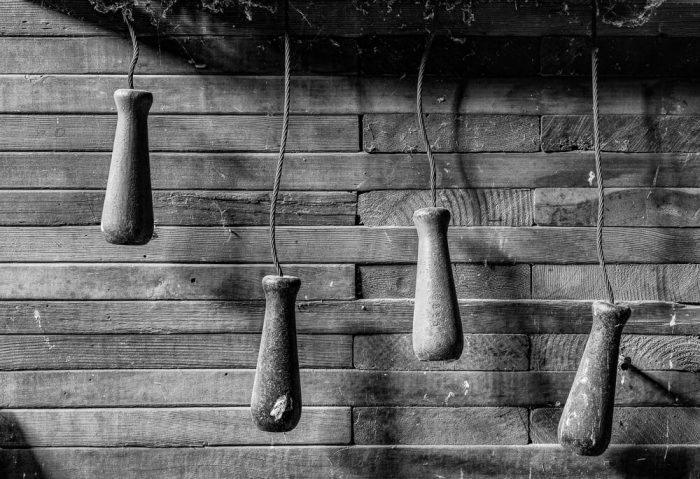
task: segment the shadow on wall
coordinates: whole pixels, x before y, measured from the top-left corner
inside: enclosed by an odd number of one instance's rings
[[[0,415],[0,477],[4,479],[46,479],[47,477],[44,473],[41,464],[35,455],[26,439],[24,434],[14,415],[9,411],[3,411]]]

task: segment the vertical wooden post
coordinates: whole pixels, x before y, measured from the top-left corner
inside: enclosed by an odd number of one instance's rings
[[[631,313],[629,306],[597,301],[592,304],[593,323],[587,343],[558,426],[558,436],[560,444],[578,455],[593,456],[602,454],[608,447],[611,437],[613,412],[620,343],[622,330]]]
[[[253,421],[259,429],[269,432],[284,432],[292,430],[300,421],[302,404],[297,347],[295,317],[295,300],[301,284],[300,278],[289,276],[269,276],[264,277],[262,283],[266,301],[266,308],[261,341],[252,395],[251,406]]]
[[[153,100],[151,92],[129,89],[119,89],[114,94],[118,117],[108,181],[103,209],[101,227],[105,239],[110,243],[122,245],[142,245],[148,243],[153,233],[153,211],[150,172],[147,117]]]
[[[450,219],[449,209],[436,207],[421,208],[414,212],[413,219],[418,235],[418,251],[417,270],[413,324],[413,350],[418,359],[424,361],[434,361],[458,359],[462,352],[464,342],[461,320],[447,241],[447,231]]]

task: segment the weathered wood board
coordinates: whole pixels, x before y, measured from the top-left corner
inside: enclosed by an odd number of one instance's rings
[[[582,457],[571,454],[554,445],[492,446],[442,446],[302,446],[250,447],[176,448],[55,448],[3,449],[0,453],[0,473],[9,479],[24,479],[23,475],[40,474],[44,471],[61,471],[60,479],[90,479],[98,476],[107,479],[161,479],[163,470],[174,471],[182,477],[205,477],[213,479],[228,479],[244,468],[249,478],[283,477],[297,472],[310,479],[323,479],[340,475],[352,479],[371,477],[421,479],[436,473],[445,477],[459,477],[468,470],[473,478],[503,477],[523,479],[557,477],[584,479],[602,476],[617,479],[636,478],[685,477],[696,472],[700,454],[700,448],[693,445],[613,446],[601,457]]]
[[[626,189],[608,188],[605,191],[605,207],[604,214],[605,226],[652,226],[675,227],[700,227],[700,190],[693,188],[630,188]],[[585,189],[543,188],[535,190],[534,197],[535,223],[544,226],[595,226],[597,219],[598,197],[596,189]]]
[[[465,190],[443,189],[438,192],[437,201],[440,206],[449,209],[451,214],[450,226],[531,226],[533,222],[533,198],[530,190],[514,189],[477,189]],[[357,201],[357,213],[360,224],[368,226],[413,226],[412,216],[415,210],[431,206],[430,190],[379,190],[360,194]]]
[[[521,299],[530,298],[530,269],[528,265],[486,267],[482,265],[454,264],[453,271],[458,298]],[[384,264],[374,266],[360,266],[357,272],[359,292],[360,297],[367,299],[382,298],[413,298],[415,294],[416,266],[410,265],[388,266]]]
[[[265,304],[261,300],[243,301],[197,300],[138,300],[68,301],[25,300],[21,301],[0,301],[0,334],[94,334],[261,333]],[[459,300],[464,332],[487,334],[588,334],[591,326],[591,301],[533,300],[477,300]],[[411,299],[370,299],[346,301],[301,301],[297,303],[296,317],[298,333],[325,334],[391,334],[412,332],[413,303]],[[670,302],[635,302],[631,304],[633,314],[624,329],[627,334],[700,334],[700,307]]]
[[[281,117],[249,115],[200,115],[196,116],[172,115],[167,116],[151,115],[148,122],[150,151],[276,151],[279,147]],[[116,123],[116,115],[27,115],[9,114],[0,116],[3,128],[0,132],[0,149],[20,151],[64,151],[68,150],[91,151],[111,151]],[[290,151],[357,151],[359,147],[359,130],[357,118],[352,116],[331,116],[323,117],[293,116],[290,120],[288,147]]]
[[[230,226],[245,225],[258,226],[267,225],[269,220],[270,193],[265,191],[228,192],[223,191],[173,190],[153,192],[154,219],[158,225],[197,226]],[[0,191],[0,225],[54,226],[73,225],[92,225],[100,223],[105,192],[88,190],[48,190]],[[283,192],[279,195],[276,217],[277,225],[355,225],[357,196],[354,192]]]
[[[529,366],[529,341],[527,335],[516,335],[496,334],[492,335],[474,334],[466,334],[464,338],[464,349],[460,358],[454,361],[418,361],[413,351],[411,335],[388,334],[384,335],[359,335],[354,337],[353,350],[353,366],[358,369],[379,370],[493,370],[506,371],[527,370]]]
[[[426,445],[441,444],[455,445],[460,444],[524,444],[528,443],[527,432],[527,410],[520,408],[353,408],[353,425],[355,444],[422,444]]]
[[[595,178],[593,152],[553,152],[549,153],[501,153],[435,154],[438,188],[533,188],[590,187]],[[315,190],[366,191],[396,189],[425,189],[429,172],[428,163],[424,154],[296,153],[287,156],[281,185],[284,190]],[[151,154],[152,181],[155,189],[195,189],[270,190],[274,179],[276,154],[248,153],[156,153]],[[25,188],[92,189],[106,187],[110,153],[74,152],[0,152],[0,188]],[[606,153],[602,158],[606,187],[700,187],[700,158],[697,153]]]
[[[700,415],[700,408],[641,408],[621,407],[614,410],[613,417],[612,444],[697,444],[700,439],[700,430],[697,426]],[[556,429],[562,409],[551,409],[536,409],[532,411],[530,421],[532,442],[536,444],[549,443],[556,443]]]
[[[180,300],[192,299],[207,300],[243,300],[264,298],[261,282],[264,276],[275,272],[273,265],[225,265],[161,264],[143,265],[104,263],[100,264],[54,263],[50,264],[5,264],[0,270],[0,294],[2,299],[111,300],[122,299],[163,300],[173,299]],[[286,273],[303,278],[298,300],[326,299],[353,299],[355,295],[355,273],[353,265],[301,266],[293,265],[285,269]]]
[[[676,370],[696,372],[700,369],[700,339],[696,336],[674,336],[656,335],[652,336],[623,334],[619,355],[630,360],[630,366],[642,371],[651,370]],[[531,347],[531,359],[530,368],[536,370],[577,370],[587,339],[587,335],[572,334],[568,335],[552,335],[530,335]]]
[[[531,152],[540,151],[539,118],[535,116],[493,115],[455,115],[434,114],[425,116],[425,124],[432,149],[436,152]],[[421,152],[426,151],[420,134],[415,114],[396,114],[390,115],[370,114],[363,117],[363,143],[364,151],[372,153],[393,152]]]
[[[659,264],[637,265],[622,264],[620,265],[608,265],[608,271],[617,301],[634,301],[642,298],[655,301],[674,301],[695,302],[700,300],[700,292],[697,287],[698,264]],[[534,299],[600,299],[606,297],[601,271],[597,265],[534,265],[532,269],[532,290]],[[679,248],[678,244],[669,243],[669,248]]]
[[[600,119],[601,147],[603,151],[622,152],[695,152],[700,150],[700,124],[697,117],[692,116],[648,115],[613,115],[603,114]],[[549,151],[592,150],[593,146],[592,116],[586,115],[579,116],[567,115],[550,116],[546,115],[542,117],[542,150]]]
[[[190,334],[186,335],[44,335],[0,336],[0,370],[113,369],[166,368],[254,368],[257,362],[260,339],[259,334],[207,334],[201,335]],[[306,336],[300,335],[298,339],[299,359],[301,367],[336,368],[352,367],[352,341],[350,336],[336,335],[320,335]]]
[[[63,447],[70,446],[112,447],[135,446],[164,447],[199,447],[225,445],[286,444],[347,444],[351,441],[350,408],[305,408],[298,429],[283,436],[259,431],[251,421],[249,408],[227,408],[180,408],[70,409],[7,410],[0,413],[0,429],[3,447]]]
[[[566,400],[575,372],[434,371],[428,374],[423,371],[362,371],[351,369],[301,369],[304,406],[441,406],[457,407],[488,406],[559,406]],[[99,407],[248,406],[250,399],[254,369],[120,369],[94,370],[54,370],[1,372],[0,379],[7,386],[0,391],[0,404],[5,408]],[[700,379],[696,373],[676,371],[639,371],[629,369],[618,374],[616,404],[628,406],[700,406]]]

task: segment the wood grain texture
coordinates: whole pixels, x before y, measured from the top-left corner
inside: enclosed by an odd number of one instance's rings
[[[590,114],[590,83],[589,79],[549,77],[463,78],[455,77],[441,76],[430,77],[424,81],[424,110],[428,113],[497,114],[533,115],[548,114]],[[149,69],[140,62],[136,79],[139,87],[152,92],[157,101],[152,111],[161,114],[280,114],[283,102],[282,79],[278,76],[242,76],[243,66],[235,68],[235,75],[179,74],[177,69],[170,69],[165,57],[156,66],[167,74],[145,74]],[[117,75],[73,74],[82,68],[81,63],[66,66],[67,59],[62,56],[60,64],[69,74],[47,73],[49,69],[36,67],[34,62],[23,62],[25,74],[2,74],[3,94],[0,100],[0,113],[113,113],[115,109],[111,96],[114,90],[124,86],[123,65],[129,46],[124,38],[124,52],[109,44],[96,56],[80,56],[80,62],[98,58],[104,62],[106,55],[118,55],[119,70]],[[293,92],[290,105],[292,113],[313,114],[412,113],[415,108],[415,67],[408,76],[323,76],[293,75],[291,82]],[[700,114],[700,93],[695,82],[689,79],[644,77],[639,79],[605,78],[600,79],[600,107],[606,114],[691,115]],[[24,58],[48,59],[44,44],[36,43],[36,51]],[[5,43],[11,52],[13,41],[29,41],[18,38],[0,38],[0,45]],[[75,41],[89,40],[90,44],[114,39],[94,37]],[[280,57],[271,66],[273,74],[279,74]],[[43,43],[53,45],[67,39],[48,38]],[[1,71],[8,72],[13,68],[0,62]],[[249,53],[236,53],[236,58],[250,58]],[[29,67],[36,68],[36,73],[25,72]],[[266,53],[269,48],[255,49]]]
[[[519,408],[353,408],[353,427],[355,444],[465,444],[527,444],[527,411]]]
[[[199,82],[196,77],[208,74],[282,74],[283,56],[283,43],[280,37],[256,35],[239,37],[205,36],[139,36],[140,54],[135,83],[141,88],[152,83],[141,75],[160,74],[193,75],[186,82]],[[7,52],[0,61],[1,72],[40,76],[26,81],[48,85],[51,74],[96,74],[121,76],[102,80],[124,87],[131,53],[131,44],[127,33],[115,37],[113,32],[102,30],[103,37],[0,37],[0,44]],[[292,47],[295,53],[292,63],[292,73],[355,74],[358,70],[358,47],[353,39],[303,38],[292,38]],[[157,87],[162,93],[179,90],[182,86],[164,77],[164,84]],[[221,86],[221,92],[202,92],[198,95],[220,95],[229,88]],[[27,62],[26,58],[33,58],[34,62]],[[122,27],[120,21],[113,25]],[[214,79],[215,85],[222,83]],[[167,90],[168,85],[175,90]]]
[[[607,188],[605,192],[605,226],[653,226],[676,227],[700,227],[699,215],[700,211],[700,190],[687,188],[649,188],[625,189]],[[575,189],[536,189],[534,196],[535,223],[544,226],[592,226],[596,224],[598,203],[596,190],[592,189]]]
[[[460,358],[455,361],[419,361],[414,354],[411,336],[406,334],[372,335],[359,335],[354,337],[353,348],[353,366],[358,369],[381,370],[421,370],[425,371],[442,370],[495,370],[504,371],[527,370],[529,365],[529,341],[526,335],[485,335],[484,334],[464,334],[464,349]]]
[[[149,119],[149,142],[151,151],[274,151],[278,149],[281,124],[281,118],[269,116],[240,116],[202,115],[194,117],[178,115],[167,116],[151,115]],[[0,149],[17,151],[50,150],[111,151],[116,121],[116,116],[74,115],[35,115],[9,114],[0,116],[3,126],[0,136]],[[290,119],[288,147],[290,151],[357,151],[359,143],[359,130],[357,117],[347,116],[307,117],[295,116]]]
[[[446,406],[453,407],[476,406],[559,406],[566,400],[574,376],[573,372],[434,371],[429,374],[421,371],[362,371],[347,369],[301,369],[304,406]],[[91,370],[60,370],[0,372],[0,380],[5,386],[0,392],[0,404],[5,408],[52,408],[101,407],[248,406],[255,370],[213,369],[125,369]],[[618,373],[616,404],[630,406],[700,406],[700,379],[696,373],[673,371],[640,371],[627,369]]]
[[[271,265],[248,265],[244,266],[216,265],[184,265],[74,264],[7,264],[0,268],[0,296],[4,299],[47,299],[70,300],[86,299],[99,300],[122,299],[146,299],[150,300],[177,299],[243,300],[264,298],[261,283],[262,277],[275,271]],[[334,265],[330,266],[287,266],[284,271],[303,279],[299,300],[324,299],[354,299],[354,267],[350,265]]]
[[[482,265],[454,264],[453,271],[458,298],[521,299],[530,298],[530,269],[529,265],[505,266],[495,266],[487,267]],[[362,266],[358,267],[359,296],[365,299],[386,298],[413,298],[415,294],[416,267],[412,265],[399,265],[395,266],[378,265],[374,266]]]
[[[631,366],[640,370],[675,370],[697,372],[700,368],[700,339],[696,336],[674,336],[658,335],[652,336],[623,334],[620,350],[620,355],[629,359]],[[577,370],[587,339],[587,335],[572,334],[568,335],[550,334],[552,335],[531,335],[531,368],[535,370]]]
[[[438,205],[450,209],[451,217],[450,226],[529,226],[533,224],[533,198],[530,190],[514,189],[497,189],[445,190],[438,191]],[[414,211],[431,205],[430,192],[426,190],[378,190],[358,195],[357,212],[360,224],[368,226],[413,226],[412,216]]]
[[[105,447],[141,446],[158,447],[198,447],[224,445],[286,444],[346,444],[350,442],[350,408],[306,408],[297,430],[283,436],[258,431],[251,421],[249,408],[197,408],[133,409],[108,409],[14,410],[0,412],[0,426],[3,447],[55,447],[78,446]]]
[[[183,300],[135,301],[26,301],[0,301],[0,334],[131,334],[182,333],[260,333],[265,304],[261,301]],[[471,333],[494,334],[531,333],[588,334],[591,326],[591,301],[503,300],[460,300],[460,311],[464,330]],[[413,302],[409,299],[371,299],[347,301],[301,301],[296,304],[297,332],[317,334],[387,334],[412,332]],[[700,306],[667,302],[635,302],[631,304],[633,313],[624,331],[630,334],[700,334]]]
[[[689,445],[612,446],[603,456],[592,458],[573,455],[554,445],[530,445],[523,446],[320,446],[304,447],[286,446],[266,447],[144,448],[57,448],[3,449],[0,453],[0,472],[8,479],[24,479],[48,470],[59,479],[90,479],[96,477],[107,479],[160,479],[165,469],[173,478],[200,477],[223,479],[232,477],[244,469],[249,478],[283,477],[297,472],[310,479],[326,479],[333,476],[354,479],[371,477],[421,479],[435,474],[459,478],[467,469],[471,477],[481,479],[495,477],[524,479],[556,477],[583,479],[594,477],[655,479],[661,477],[692,477],[700,460],[700,447]]]
[[[189,335],[28,335],[0,337],[0,370],[64,369],[198,368],[252,368],[257,364],[260,335],[255,334],[231,335]],[[352,366],[352,340],[350,336],[334,335],[315,335],[311,336],[299,336],[299,359],[302,367],[346,368]]]
[[[613,427],[611,443],[624,444],[696,444],[700,438],[700,430],[696,427],[700,413],[700,408],[662,408],[658,407],[640,408],[622,407],[614,409],[613,418]],[[561,409],[536,409],[531,412],[530,429],[532,442],[536,444],[557,442],[556,431]]]
[[[203,226],[267,225],[269,221],[270,192],[257,191],[241,192],[171,190],[153,192],[154,219],[158,225]],[[27,191],[0,191],[0,225],[58,226],[67,225],[90,225],[99,224],[105,194],[101,191],[51,190],[31,190]],[[276,220],[279,225],[354,225],[356,214],[356,194],[352,192],[280,192]]]
[[[497,152],[501,151],[522,152],[530,152],[539,151],[540,147],[539,122],[537,117],[531,116],[499,115],[456,115],[432,114],[425,117],[426,129],[434,152]],[[363,146],[365,152],[421,152],[425,150],[419,131],[415,114],[370,114],[363,117]]]
[[[0,261],[33,262],[71,261],[76,262],[141,262],[264,263],[269,261],[268,229],[263,227],[157,227],[157,237],[137,251],[131,248],[109,245],[103,239],[97,227],[3,227],[0,231]],[[512,264],[517,263],[596,263],[595,228],[517,227],[454,227],[449,230],[448,238],[451,260],[456,263]],[[414,227],[293,227],[277,228],[277,241],[280,260],[285,263],[362,263],[369,264],[412,263],[416,261],[417,238]],[[659,263],[700,262],[700,231],[692,228],[620,228],[608,228],[604,233],[607,261],[612,262],[635,263]],[[628,299],[686,301],[673,296],[645,297],[641,296]],[[496,298],[503,298],[503,293],[497,291]],[[588,296],[568,299],[592,299]],[[404,270],[400,276],[406,276],[409,270]],[[473,270],[466,269],[471,279]],[[538,299],[550,299],[544,295]]]
[[[488,188],[589,187],[594,165],[592,152],[554,152],[550,153],[508,153],[436,154],[438,188]],[[365,191],[395,189],[425,189],[429,171],[425,156],[420,154],[308,153],[287,155],[282,183],[282,190],[316,190]],[[212,153],[156,153],[151,153],[152,182],[155,189],[196,189],[271,190],[277,155],[257,153],[222,154]],[[0,152],[0,188],[57,188],[84,189],[105,188],[109,163],[109,153],[71,152]],[[602,158],[606,187],[700,187],[700,164],[696,153],[606,153]]]
[[[700,125],[699,118],[694,116],[616,115],[603,114],[600,118],[601,147],[604,151],[623,152],[695,152],[700,150]],[[587,150],[593,149],[592,116],[554,116],[544,115],[542,119],[542,150],[549,151]]]
[[[697,285],[698,271],[698,264],[678,264],[658,265],[651,264],[647,265],[608,265],[608,270],[617,301],[649,300],[656,301],[676,301],[697,302],[700,298]],[[532,285],[533,299],[593,299],[605,297],[604,288],[599,267],[592,265],[534,265],[532,269]]]

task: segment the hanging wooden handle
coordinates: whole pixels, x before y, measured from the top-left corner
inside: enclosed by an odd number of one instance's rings
[[[592,305],[593,321],[590,335],[558,426],[558,436],[560,444],[566,448],[580,455],[593,456],[601,454],[607,449],[611,438],[616,379],[619,357],[619,350],[622,330],[631,313],[629,306],[597,301]]]
[[[284,432],[292,430],[299,422],[302,407],[295,320],[295,300],[301,284],[300,279],[292,276],[265,276],[262,282],[266,300],[266,308],[261,341],[252,395],[251,406],[253,421],[260,430],[271,432]]]
[[[153,234],[153,213],[150,172],[147,118],[153,99],[152,94],[146,91],[126,89],[119,89],[114,94],[118,117],[113,150],[102,216],[101,228],[105,238],[110,243],[124,245],[142,245],[148,243]]]
[[[444,208],[429,207],[415,211],[413,217],[418,236],[418,251],[417,270],[413,324],[413,350],[418,359],[424,361],[434,361],[458,359],[462,352],[464,339],[447,240],[447,231],[450,219],[450,211]]]

